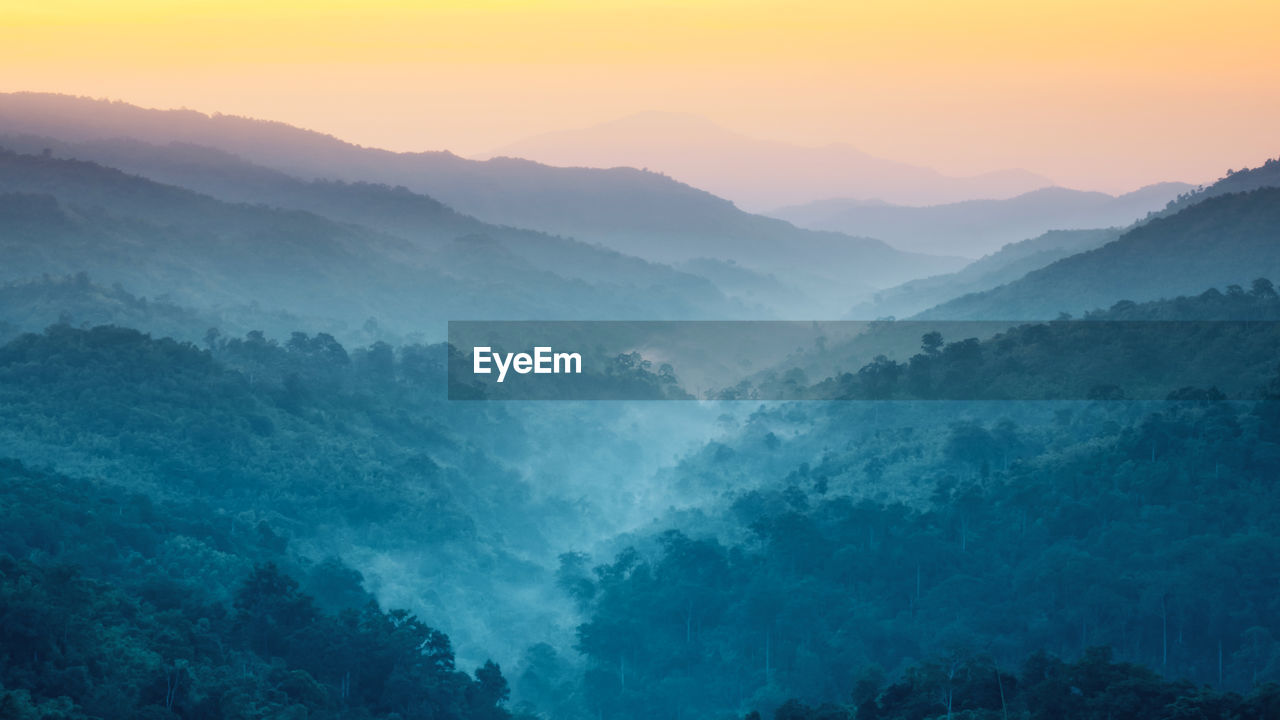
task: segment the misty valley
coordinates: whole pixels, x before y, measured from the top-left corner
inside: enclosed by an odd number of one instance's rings
[[[1280,160],[1266,160],[1198,188],[1170,183],[1115,197],[1042,187],[1003,199],[955,199],[962,181],[935,179],[931,206],[814,201],[762,216],[657,172],[375,150],[283,124],[23,92],[0,96],[0,718],[563,720],[1092,720],[1105,718],[1239,720],[1280,716],[1280,293]],[[455,342],[451,323],[580,321],[544,343]],[[714,321],[769,321],[772,334],[740,337],[742,353]],[[605,320],[662,333],[672,320],[671,351]],[[493,395],[495,385],[543,384],[526,397]]]

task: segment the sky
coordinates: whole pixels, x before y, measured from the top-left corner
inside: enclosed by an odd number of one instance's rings
[[[366,145],[399,150],[448,150],[472,156],[542,132],[587,126],[643,111],[690,112],[749,136],[812,146],[843,142],[873,154],[961,175],[1015,167],[1036,171],[1067,187],[1121,191],[1162,180],[1205,181],[1280,153],[1280,50],[1273,36],[1280,25],[1280,2],[1267,1],[921,0],[611,2],[602,0],[411,2],[78,0],[0,1],[0,91],[48,91],[122,100],[149,107],[180,107],[284,121]]]

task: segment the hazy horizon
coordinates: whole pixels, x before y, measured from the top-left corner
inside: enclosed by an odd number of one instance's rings
[[[841,199],[915,207],[951,204],[970,200],[1007,199],[1050,187],[1120,196],[1165,183],[1207,184],[1223,176],[1227,167],[1200,178],[1159,178],[1147,183],[1111,187],[1071,185],[1018,165],[969,174],[950,174],[930,165],[919,165],[897,158],[876,156],[849,142],[802,143],[750,136],[689,112],[638,111],[589,126],[576,126],[522,136],[484,151],[467,153],[449,146],[410,148],[370,145],[319,127],[275,118],[224,112],[216,108],[151,106],[123,97],[103,97],[55,92],[36,88],[2,89],[0,93],[55,95],[135,106],[144,110],[197,112],[208,117],[229,116],[288,125],[302,130],[324,134],[356,146],[399,153],[447,152],[463,158],[483,160],[500,157],[515,157],[558,167],[635,167],[669,175],[679,181],[734,201],[748,211],[766,214],[786,206]],[[734,157],[725,150],[740,150],[742,146],[763,148],[775,155],[792,154],[790,169],[811,171],[810,186],[831,188],[829,192],[812,192],[808,196],[770,202],[743,202],[736,192],[725,192],[725,184],[770,180],[757,174],[744,176],[742,164],[761,159]],[[854,173],[863,168],[841,165],[850,155],[877,168],[888,167],[909,172],[895,179],[900,189],[919,190],[921,176],[956,186],[934,197],[905,198],[881,187],[866,192],[844,191],[831,181],[833,175]],[[659,134],[641,138],[651,144],[639,147],[623,143],[637,139],[622,137],[616,146],[604,146],[591,133],[655,119],[674,128],[665,147]],[[699,125],[720,135],[705,147],[696,147]],[[707,180],[720,160],[727,166],[724,174]],[[1256,165],[1272,156],[1265,153],[1239,168]],[[703,172],[686,172],[690,162]],[[535,152],[520,152],[521,147],[533,145]],[[553,141],[551,147],[537,145],[544,139]],[[725,147],[726,138],[742,145]],[[688,156],[691,149],[702,153],[696,157]],[[810,167],[800,167],[807,158]]]
[[[588,127],[640,112],[689,112],[750,138],[813,147],[841,142],[873,155],[961,177],[1017,167],[1052,178],[1060,186],[1118,193],[1160,181],[1206,182],[1275,154],[1273,130],[1280,118],[1280,61],[1268,40],[1280,12],[1272,3],[1237,2],[1211,7],[1185,3],[1160,5],[1051,2],[1028,6],[993,1],[956,6],[929,4],[756,3],[741,7],[706,1],[687,7],[559,1],[531,6],[508,2],[446,3],[418,9],[398,3],[284,3],[271,6],[199,2],[175,7],[149,0],[101,5],[66,0],[10,10],[0,54],[0,91],[43,91],[119,99],[148,107],[197,109],[287,122],[365,145],[400,151],[444,150],[471,157],[543,133]]]

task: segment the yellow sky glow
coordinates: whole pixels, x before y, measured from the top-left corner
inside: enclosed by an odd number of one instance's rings
[[[959,174],[1022,166],[1072,186],[1119,190],[1162,179],[1209,180],[1226,170],[1280,154],[1280,49],[1275,42],[1280,4],[1273,1],[952,1],[524,2],[489,0],[462,2],[260,2],[48,0],[37,4],[0,1],[0,90],[40,90],[120,99],[152,107],[183,107],[283,120],[365,144],[405,150],[449,148],[461,154],[480,153],[534,133],[585,126],[643,110],[697,113],[744,134],[811,145],[843,141],[872,153]]]

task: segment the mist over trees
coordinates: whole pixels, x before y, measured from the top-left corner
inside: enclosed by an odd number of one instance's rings
[[[240,340],[209,333],[206,350],[121,329],[55,329],[11,341],[0,353],[7,436],[30,457],[93,448],[78,464],[102,480],[80,480],[10,462],[5,466],[6,520],[6,702],[16,708],[93,713],[101,707],[162,707],[183,717],[224,716],[247,702],[279,712],[396,713],[406,716],[486,717],[512,684],[525,708],[557,707],[558,716],[718,715],[753,706],[788,717],[930,717],[960,710],[1040,716],[1064,691],[1092,713],[1125,704],[1229,708],[1240,717],[1261,717],[1279,648],[1273,641],[1274,501],[1265,479],[1280,469],[1280,374],[1263,385],[1255,401],[1231,403],[1213,389],[1187,389],[1155,407],[1109,401],[1045,403],[1015,411],[1000,404],[974,404],[938,411],[916,405],[765,406],[730,436],[682,462],[674,472],[715,490],[696,516],[672,514],[665,530],[639,532],[613,557],[563,553],[553,583],[582,617],[572,647],[531,643],[507,681],[483,663],[473,677],[455,670],[446,637],[401,612],[382,612],[363,587],[361,574],[323,552],[313,533],[341,521],[392,530],[407,521],[418,544],[428,517],[440,542],[496,543],[482,525],[530,513],[527,497],[500,511],[491,504],[511,488],[484,490],[475,465],[450,489],[456,522],[440,523],[443,495],[428,515],[401,515],[423,501],[394,503],[393,484],[343,481],[343,470],[305,437],[358,448],[357,416],[375,421],[443,372],[439,349],[375,345],[351,352],[326,335],[296,334],[282,346],[253,333]],[[144,659],[128,666],[97,659],[107,627],[124,634]],[[433,431],[381,429],[386,442],[441,436],[431,453],[443,460],[458,425]],[[877,499],[874,489],[902,473],[917,477],[915,496]],[[300,451],[306,482],[263,471]],[[389,666],[361,660],[361,675],[342,669],[359,652],[383,653]],[[52,668],[84,666],[87,685],[68,685]],[[1172,302],[1118,309],[1157,316],[1180,306]],[[1100,674],[1134,685],[1122,698],[1110,682],[1075,680]],[[842,448],[829,446],[833,428],[859,428]],[[432,485],[448,488],[448,470],[426,466]],[[945,354],[945,338],[925,337],[925,353]],[[998,707],[988,685],[998,675],[1007,695]],[[202,633],[217,639],[218,654],[196,644]],[[122,686],[106,668],[139,675]],[[58,617],[62,635],[41,626]],[[119,625],[119,602],[133,608]]]
[[[1052,233],[1013,245],[950,277],[921,278],[954,262],[921,260],[873,240],[813,233],[743,212],[704,192],[643,171],[564,171],[526,162],[383,153],[284,126],[106,105],[96,124],[48,124],[57,152],[0,152],[0,717],[24,718],[717,719],[833,720],[918,719],[1268,718],[1280,714],[1280,494],[1280,360],[1275,164],[1235,173],[1129,228]],[[907,323],[877,322],[855,338],[787,351],[713,402],[450,402],[448,366],[466,354],[443,344],[443,319],[760,317],[765,308],[854,308],[869,279],[902,285],[875,302],[938,305],[925,316],[1009,320],[984,335],[959,328],[902,335]],[[595,382],[645,390],[654,398],[688,397],[677,373],[640,349],[613,355]],[[584,232],[574,239],[500,224],[543,214]],[[795,260],[776,276],[760,262]],[[471,204],[422,194],[430,185]],[[92,128],[128,129],[105,142]],[[10,132],[33,132],[6,114]]]

